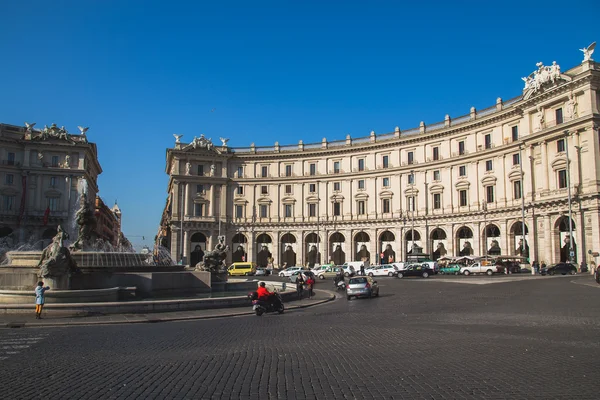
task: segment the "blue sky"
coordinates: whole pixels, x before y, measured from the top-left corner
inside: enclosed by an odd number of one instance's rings
[[[203,133],[217,143],[219,137],[228,137],[230,146],[285,144],[343,139],[347,133],[355,137],[392,131],[396,125],[404,130],[417,126],[421,120],[429,124],[443,120],[445,113],[454,117],[467,114],[471,105],[479,109],[493,105],[497,97],[508,99],[521,94],[522,77],[534,71],[536,62],[558,62],[564,71],[580,63],[583,55],[578,49],[600,39],[597,23],[600,1],[411,2],[385,1],[254,1],[85,1],[4,1],[0,9],[0,55],[2,84],[0,88],[0,122],[22,125],[23,121],[63,125],[76,134],[78,125],[91,126],[87,137],[98,144],[100,162],[104,171],[99,180],[100,194],[109,205],[117,198],[123,213],[123,229],[135,245],[152,244],[166,197],[165,150],[174,144],[173,132],[183,134],[184,143]]]

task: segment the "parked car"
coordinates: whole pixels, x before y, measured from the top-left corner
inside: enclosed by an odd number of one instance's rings
[[[449,264],[449,265],[439,268],[439,273],[442,274],[452,274],[457,275],[460,273],[461,265],[457,264]]]
[[[256,264],[251,262],[237,262],[232,264],[228,269],[228,274],[231,276],[245,276],[254,275],[256,271]]]
[[[489,265],[483,265],[479,262],[477,262],[467,266],[461,267],[459,272],[464,275],[467,276],[474,273],[485,273],[489,276],[493,275],[493,273],[497,271],[495,265],[487,264]]]
[[[339,266],[343,269],[344,273],[344,276],[348,277],[352,277],[356,275],[356,271],[354,267],[353,266],[346,263],[345,265]]]
[[[390,264],[396,267],[397,271],[400,271],[405,269],[408,267],[408,263],[402,262],[394,262]]]
[[[290,282],[295,283],[298,278],[299,275],[302,274],[305,281],[310,277],[314,280],[316,281],[316,276],[312,271],[306,270],[301,270],[294,272],[290,277]]]
[[[563,263],[558,263],[551,266],[547,268],[543,268],[541,271],[541,275],[553,275],[558,274],[565,275],[569,274],[574,275],[577,273],[577,268],[574,264],[570,263],[566,263],[562,262]]]
[[[434,270],[428,267],[427,264],[415,264],[408,266],[405,270],[399,271],[397,277],[400,278],[412,276],[421,276],[424,278],[428,278],[429,276],[434,274]]]
[[[421,263],[425,265],[429,268],[433,270],[436,274],[438,273],[439,269],[438,263],[435,261],[427,260],[421,261]]]
[[[373,280],[373,278],[369,276],[362,276],[358,277],[354,277],[350,278],[346,287],[346,291],[347,299],[349,300],[353,297],[366,297],[379,296],[379,286],[377,285],[377,281]]]
[[[508,269],[509,273],[521,273],[521,266],[519,262],[515,261],[496,261],[495,265],[496,269],[496,272],[501,273],[506,273],[506,269]]]
[[[290,277],[294,272],[299,271],[303,268],[298,266],[292,266],[294,267],[289,267],[279,272],[279,276],[282,277]]]
[[[345,267],[350,266],[354,269],[355,272],[361,271],[360,270],[363,265],[365,270],[370,267],[369,262],[367,261],[348,261],[350,262],[346,262],[341,266]]]
[[[326,269],[331,267],[333,265],[315,265],[311,270],[315,275],[322,271],[326,270]]]
[[[398,273],[398,269],[391,264],[386,264],[382,265],[374,265],[370,267],[371,268],[365,270],[366,275],[373,277],[374,276],[387,276],[391,277],[397,274]]]
[[[317,274],[317,277],[320,279],[333,278],[337,275],[339,271],[343,271],[343,268],[340,266],[331,266],[324,270],[322,271]]]
[[[265,268],[259,267],[260,268],[256,268],[255,276],[266,276],[267,274],[267,270]]]

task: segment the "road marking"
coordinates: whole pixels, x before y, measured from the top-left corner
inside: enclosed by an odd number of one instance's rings
[[[5,335],[0,335],[0,360],[6,360],[33,346],[42,341],[48,336],[48,334],[30,333],[20,331],[18,332],[12,332]]]

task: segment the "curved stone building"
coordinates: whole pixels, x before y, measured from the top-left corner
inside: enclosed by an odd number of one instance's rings
[[[436,257],[469,254],[528,255],[531,261],[557,262],[570,257],[569,237],[573,238],[572,248],[576,261],[592,262],[590,253],[600,248],[600,163],[597,157],[599,150],[600,64],[586,60],[564,73],[555,62],[550,66],[539,65],[525,81],[524,93],[506,102],[499,98],[494,105],[483,110],[471,109],[468,115],[410,129],[341,140],[267,147],[231,148],[224,139],[220,145],[202,136],[188,144],[178,143],[166,153],[166,171],[169,175],[168,198],[162,217],[158,240],[170,249],[173,257],[192,264],[198,262],[206,249],[212,249],[220,232],[232,250],[231,261],[250,260],[264,265],[271,256],[276,266],[325,262],[331,260],[337,263],[368,258],[371,263],[404,259],[415,245]],[[525,232],[525,246],[520,245]]]

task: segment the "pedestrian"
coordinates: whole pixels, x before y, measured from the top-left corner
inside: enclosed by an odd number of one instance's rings
[[[360,269],[360,273],[363,277],[365,274],[365,269],[364,264],[361,264]]]
[[[301,273],[299,273],[297,277],[296,284],[297,295],[299,299],[302,299],[303,294],[304,284],[303,274]]]
[[[308,292],[308,298],[310,299],[313,295],[313,286],[315,282],[313,278],[309,276],[307,280],[306,279],[306,284]]]
[[[45,301],[45,291],[50,290],[49,286],[43,287],[44,283],[41,281],[39,281],[36,288],[35,287],[36,303],[35,301],[36,307],[36,319],[41,319],[41,315],[42,311]]]

